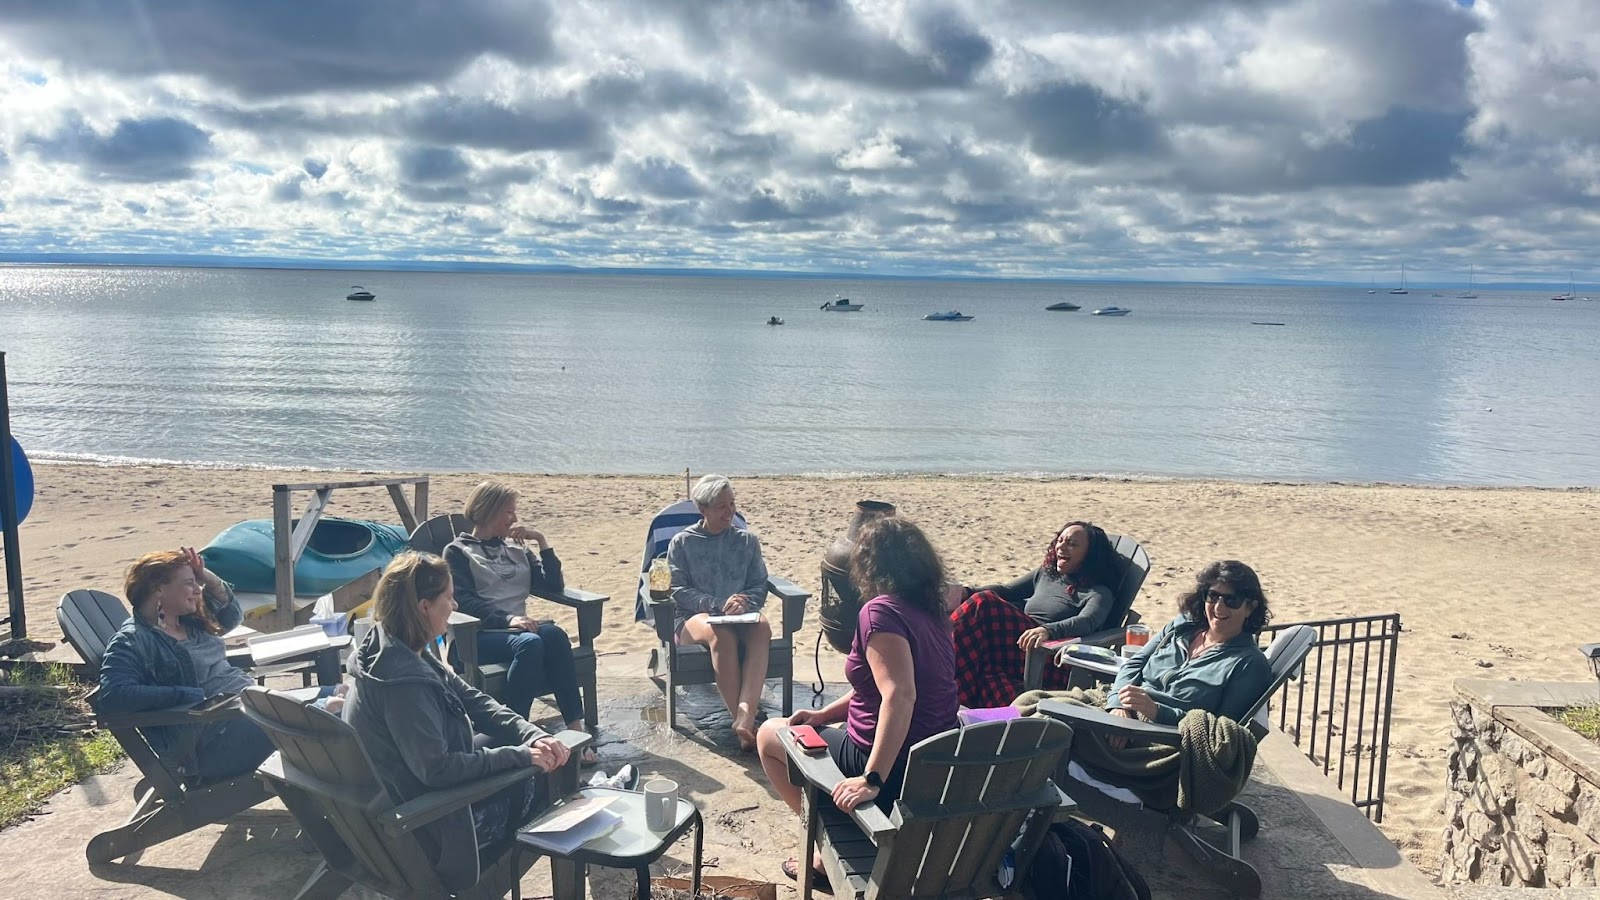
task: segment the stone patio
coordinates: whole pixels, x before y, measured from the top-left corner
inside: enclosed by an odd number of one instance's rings
[[[0,857],[9,861],[10,881],[0,893],[17,900],[76,898],[234,898],[244,900],[290,899],[319,860],[286,811],[275,801],[115,863],[89,867],[82,851],[90,835],[124,818],[131,809],[135,769],[127,767],[92,779],[55,797],[35,819],[0,832]],[[661,694],[641,674],[644,661],[631,653],[601,660],[602,733],[598,744],[602,767],[610,771],[625,762],[678,781],[705,814],[705,872],[777,882],[780,896],[798,896],[778,866],[798,849],[804,831],[766,788],[755,756],[740,753],[711,687],[690,691],[679,708],[686,728],[674,734],[665,727]],[[1260,812],[1263,833],[1247,848],[1247,858],[1263,874],[1264,897],[1303,900],[1449,896],[1414,868],[1281,734],[1263,742],[1252,782],[1243,799]],[[1129,833],[1123,843],[1159,898],[1223,898],[1231,895],[1210,884],[1178,847],[1148,834]],[[594,869],[590,896],[605,899],[633,897],[632,873]],[[687,838],[668,852],[653,870],[656,874],[687,871],[691,846]],[[550,895],[548,866],[541,863],[524,879],[523,896],[537,898]],[[802,682],[796,684],[796,703],[806,705],[812,695]],[[843,679],[833,670],[827,696],[836,696]],[[373,896],[353,888],[346,898]],[[770,709],[777,712],[776,696],[769,692]]]

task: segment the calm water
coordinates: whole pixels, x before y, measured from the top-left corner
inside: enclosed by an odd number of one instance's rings
[[[1600,304],[1487,291],[1480,300],[1367,294],[1361,289],[891,281],[884,282],[582,275],[503,275],[230,270],[0,268],[0,348],[8,351],[15,434],[35,458],[154,459],[201,463],[421,470],[623,473],[725,470],[732,473],[985,472],[1555,485],[1600,485]],[[824,313],[817,308],[839,292],[868,304],[862,313]],[[920,322],[922,314],[955,307],[978,318],[966,323]],[[378,293],[376,304],[342,300],[353,280]],[[1128,318],[1090,317],[1090,309],[1115,304],[1135,310]],[[1043,306],[1064,298],[1085,306],[1079,313],[1044,312]]]

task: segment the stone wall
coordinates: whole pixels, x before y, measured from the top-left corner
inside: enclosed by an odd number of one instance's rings
[[[1443,881],[1510,886],[1557,887],[1597,885],[1600,853],[1600,746],[1572,732],[1549,715],[1551,710],[1600,702],[1595,684],[1504,682],[1464,679],[1456,683],[1456,697],[1451,704],[1453,745],[1449,755],[1449,784],[1445,812]]]

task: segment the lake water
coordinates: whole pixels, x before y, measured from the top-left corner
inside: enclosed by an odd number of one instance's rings
[[[434,471],[828,473],[1025,473],[1484,484],[1597,485],[1600,477],[1600,302],[1551,302],[1545,295],[1484,292],[1478,301],[1341,288],[418,273],[148,268],[0,268],[0,348],[8,352],[14,432],[33,458]],[[818,310],[838,293],[867,304],[858,314]],[[954,308],[977,317],[971,322],[922,322],[922,314]],[[378,294],[375,304],[343,300],[355,280]],[[1134,310],[1127,318],[1091,317],[1090,309],[1114,304]],[[1083,305],[1081,312],[1045,312],[1044,305],[1064,299]]]

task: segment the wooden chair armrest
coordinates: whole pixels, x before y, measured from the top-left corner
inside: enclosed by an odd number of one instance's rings
[[[675,639],[674,628],[676,611],[674,603],[669,599],[658,601],[651,600],[649,604],[656,633],[659,640],[668,645],[673,644]]]
[[[591,648],[602,630],[604,605],[610,600],[609,596],[569,587],[560,592],[534,591],[532,595],[573,609],[577,612],[579,645]]]
[[[786,752],[791,783],[831,795],[834,788],[845,777],[828,754],[814,756],[804,753],[789,735],[789,728],[780,728],[780,741]],[[847,813],[876,846],[884,836],[896,831],[886,814],[874,803],[866,803]]]
[[[555,778],[561,771],[546,773],[536,767],[528,766],[497,773],[469,783],[449,788],[433,791],[391,809],[381,820],[384,828],[395,833],[409,832],[528,778],[541,777]],[[576,769],[579,751],[592,741],[592,736],[577,731],[562,731],[553,736],[571,751],[572,757],[563,769]]]
[[[201,725],[241,717],[243,713],[240,704],[236,701],[202,712],[192,712],[192,705],[170,707],[131,713],[109,713],[96,712],[97,725],[107,731],[128,728],[144,728],[177,725]]]
[[[1044,680],[1044,673],[1056,651],[1048,645],[1033,648],[1026,651],[1023,684],[1024,691],[1042,689]]]
[[[1046,699],[1039,703],[1039,713],[1066,722],[1076,731],[1081,730],[1089,734],[1108,735],[1117,734],[1153,743],[1179,747],[1181,740],[1178,727],[1146,722],[1140,720],[1115,716],[1103,710],[1093,709],[1058,700]]]
[[[781,624],[782,634],[786,637],[799,630],[803,623],[806,604],[812,594],[787,579],[769,574],[768,583],[769,590],[780,598],[783,616]]]

